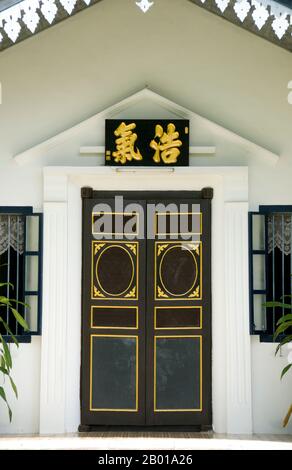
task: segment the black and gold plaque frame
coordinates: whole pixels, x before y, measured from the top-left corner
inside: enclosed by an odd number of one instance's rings
[[[105,127],[105,140],[106,144],[105,157],[105,165],[116,166],[163,166],[161,167],[185,166],[189,165],[189,120],[147,120],[135,119],[133,120],[106,120]]]
[[[174,426],[178,429],[183,426],[212,426],[211,394],[211,208],[212,190],[208,188],[197,192],[146,192],[124,192],[119,193],[94,191],[90,188],[83,188],[83,256],[82,279],[82,356],[81,379],[81,430],[92,430],[99,426]],[[103,232],[103,238],[97,233],[95,221],[99,216],[95,209],[98,202],[107,203],[111,210],[102,214],[111,219],[115,211],[114,198],[117,194],[124,197],[124,208],[129,203],[138,203],[143,209],[133,222],[137,230],[129,241],[126,229],[127,220],[134,215],[126,210],[118,212],[124,225]],[[166,206],[172,203],[184,204],[185,215],[194,219],[190,240],[186,240],[185,230],[181,224],[174,230],[172,220],[176,213],[170,211],[154,213],[154,236],[149,239],[145,237],[147,226],[147,203],[153,204],[162,203]],[[165,216],[165,224],[157,222]],[[140,225],[146,231],[142,235]],[[113,237],[115,230],[118,237]]]

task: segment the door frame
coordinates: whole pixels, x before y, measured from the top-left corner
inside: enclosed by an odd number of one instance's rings
[[[150,428],[163,430],[170,429],[180,431],[184,431],[187,429],[191,431],[206,430],[212,429],[212,384],[212,367],[211,362],[212,340],[212,261],[211,246],[212,236],[211,232],[212,216],[212,207],[211,203],[214,193],[213,188],[209,187],[205,187],[198,191],[121,191],[101,191],[95,190],[91,187],[86,186],[81,188],[82,208],[82,254],[84,249],[84,243],[88,240],[88,235],[85,230],[85,225],[83,219],[85,212],[86,200],[95,200],[108,202],[118,196],[122,196],[127,203],[133,201],[143,201],[147,207],[147,202],[157,203],[177,200],[190,201],[189,203],[194,203],[201,200],[210,201],[207,216],[207,227],[204,235],[208,240],[207,244],[209,249],[205,255],[206,261],[206,273],[204,276],[204,284],[207,285],[205,299],[208,309],[208,321],[207,332],[209,337],[209,341],[203,357],[204,357],[203,377],[206,376],[209,380],[209,384],[203,386],[201,394],[205,390],[207,397],[203,393],[204,402],[208,401],[203,415],[201,424],[189,424],[188,420],[192,421],[191,416],[184,416],[185,413],[177,413],[178,420],[187,424],[168,424],[168,420],[161,419],[166,423],[157,425],[140,425],[134,424],[131,414],[128,418],[129,423],[121,427],[126,430],[137,429],[146,431]],[[88,331],[82,318],[81,327],[81,363],[80,386],[81,416],[89,414],[86,410],[82,410],[83,403],[82,392],[84,386],[88,393],[87,387],[82,382],[86,376],[86,372],[84,367],[88,367],[85,358],[86,349],[83,345],[87,338]],[[83,424],[82,421],[78,428],[80,432],[88,432],[103,429],[114,430],[122,426],[119,424],[105,424],[101,425],[91,424]],[[144,329],[145,357],[146,365],[151,358],[146,358],[153,348],[155,339],[155,331],[153,332],[154,336],[148,331],[145,323]],[[145,367],[143,381],[139,374],[139,382],[145,385],[145,380],[151,390],[153,385],[153,371],[151,367]],[[81,299],[82,311],[88,300],[85,295],[86,287],[83,283],[85,276],[84,260],[82,255],[82,282]],[[147,400],[147,386],[145,389],[145,413],[150,416],[155,416],[155,411],[151,409],[152,399]],[[146,301],[148,285],[148,274],[146,269],[142,275],[147,285],[145,285],[145,301]],[[147,233],[145,233],[145,248],[147,251]],[[110,417],[104,416],[104,421],[110,421]],[[143,308],[146,316],[146,303]],[[147,209],[145,213],[145,218],[147,218]],[[140,276],[140,272],[136,274]],[[166,417],[160,414],[164,418]]]
[[[188,190],[196,191],[207,185],[214,187],[214,197],[212,205],[212,306],[213,314],[212,349],[213,392],[212,401],[214,430],[219,433],[248,434],[252,433],[251,356],[251,345],[249,330],[248,244],[248,167],[194,166],[167,171],[158,170],[116,171],[109,167],[99,166],[44,167],[44,249],[42,338],[35,338],[36,348],[41,340],[40,421],[40,433],[48,434],[76,432],[80,421],[80,361],[81,249],[81,207],[80,188],[89,185],[100,190]]]

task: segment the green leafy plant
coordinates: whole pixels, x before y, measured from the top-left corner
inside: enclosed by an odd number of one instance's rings
[[[3,376],[4,382],[3,386],[0,386],[0,398],[6,403],[8,410],[10,423],[12,419],[12,411],[9,405],[4,387],[5,382],[8,381],[10,384],[15,395],[18,399],[18,394],[16,385],[12,378],[11,374],[13,363],[9,344],[5,340],[2,334],[0,332],[0,372]],[[28,306],[22,302],[9,298],[5,296],[0,296],[0,322],[9,335],[14,344],[19,348],[19,344],[16,337],[12,332],[7,323],[4,319],[1,312],[3,307],[7,310],[7,308],[11,311],[14,316],[16,320],[22,327],[26,332],[29,329],[27,323],[21,315],[18,310],[18,305]],[[13,285],[10,283],[0,283],[0,288],[10,286],[13,290]]]
[[[277,355],[281,348],[284,344],[292,343],[292,334],[286,330],[291,330],[292,324],[292,313],[288,313],[280,318],[277,323],[277,327],[273,337],[274,341],[279,340],[279,343],[276,348],[275,355]],[[282,299],[284,300],[280,302],[268,302],[264,304],[265,307],[270,308],[276,308],[278,307],[284,310],[288,310],[292,312],[292,304],[286,303],[283,298],[290,298],[291,300],[292,295],[285,295]],[[292,403],[283,421],[283,427],[286,427],[292,415]],[[287,372],[291,369],[292,363],[290,363],[284,367],[281,373],[281,380]]]

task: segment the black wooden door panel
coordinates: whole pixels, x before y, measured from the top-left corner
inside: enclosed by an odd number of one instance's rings
[[[119,212],[115,218],[114,199],[83,198],[83,269],[82,290],[83,294],[82,327],[82,360],[81,403],[82,424],[91,425],[145,425],[145,271],[140,267],[145,265],[145,244],[144,233],[138,239],[138,231],[142,226],[138,224],[139,214]],[[132,239],[128,239],[125,229],[131,222],[134,227]],[[109,207],[100,211],[101,204]],[[143,201],[139,203],[143,207]]]
[[[147,335],[147,359],[150,366],[147,371],[146,385],[147,389],[146,418],[149,425],[210,425],[212,421],[211,410],[211,276],[210,268],[211,252],[210,234],[211,230],[211,201],[202,199],[174,199],[170,196],[159,201],[169,208],[168,212],[156,214],[155,238],[147,241],[147,304],[146,313]],[[182,209],[178,215],[175,207],[179,204]]]
[[[83,296],[82,331],[81,417],[83,425],[212,425],[211,402],[211,199],[203,197],[204,191],[196,193],[169,193],[163,197],[162,193],[124,193],[124,208],[115,213],[114,193],[103,193],[84,190],[83,199],[83,258],[82,291]],[[138,203],[142,209],[135,212],[126,208],[127,204]],[[108,209],[98,210],[98,203],[107,204]],[[158,209],[147,213],[147,203]]]

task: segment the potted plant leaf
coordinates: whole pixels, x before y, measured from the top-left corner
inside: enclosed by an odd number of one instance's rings
[[[292,346],[292,336],[291,332],[292,322],[292,313],[288,313],[280,318],[276,324],[277,328],[273,336],[275,342],[278,338],[279,343],[276,348],[275,355],[277,355],[281,349],[281,347],[285,345]],[[292,304],[286,303],[284,300],[280,302],[267,302],[263,305],[268,308],[275,308],[279,307],[284,310],[288,310],[292,312]],[[281,373],[281,380],[287,372],[291,369],[292,365],[292,350],[288,355],[288,363],[283,369]],[[283,427],[286,427],[292,415],[292,404],[291,404],[286,415],[283,420]],[[291,295],[286,295],[282,298],[287,297],[291,298]]]
[[[4,384],[8,381],[16,397],[18,397],[17,387],[11,375],[13,364],[9,345],[2,334],[0,332],[0,372],[4,377],[3,385],[0,386],[0,398],[6,403],[8,410],[10,423],[12,419],[12,411],[9,405],[5,391]],[[27,332],[29,329],[27,323],[18,310],[18,306],[21,305],[28,307],[28,305],[14,299],[11,299],[5,296],[0,296],[0,322],[11,339],[11,341],[19,348],[19,344],[17,339],[4,319],[2,314],[3,308],[10,310],[15,318],[16,322]],[[13,290],[13,285],[10,283],[0,283],[0,288],[10,286]]]

